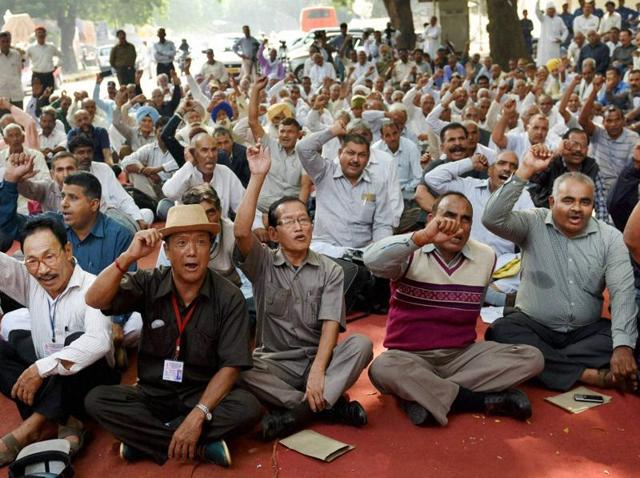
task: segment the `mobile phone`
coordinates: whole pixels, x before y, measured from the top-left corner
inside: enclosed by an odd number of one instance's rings
[[[574,400],[579,402],[600,403],[604,403],[604,397],[599,395],[581,394],[574,394],[573,399],[574,397]]]

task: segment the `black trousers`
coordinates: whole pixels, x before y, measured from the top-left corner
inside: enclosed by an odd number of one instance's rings
[[[109,431],[119,440],[147,454],[158,464],[164,464],[168,458],[167,453],[173,434],[196,404],[204,390],[198,390],[191,396],[181,400],[174,395],[165,395],[159,396],[146,393],[143,385],[139,384],[137,386],[123,385],[97,387],[88,394],[85,401],[86,410],[100,425]],[[211,412],[213,417],[210,423],[205,422],[199,445],[223,438],[230,434],[248,430],[258,422],[262,413],[262,407],[256,398],[249,392],[239,389],[233,389]]]
[[[55,84],[53,71],[51,72],[32,72],[32,82],[34,78],[38,78],[41,82],[43,88],[52,87],[50,88],[55,89]]]
[[[35,413],[40,413],[48,419],[62,423],[66,421],[70,415],[82,419],[86,416],[84,408],[84,400],[88,392],[97,385],[106,384],[117,384],[120,380],[120,374],[109,366],[107,360],[103,358],[72,376],[53,376],[45,378],[35,397],[33,405],[30,406],[18,400],[14,400],[23,421]],[[18,330],[11,332],[9,341],[0,340],[0,390],[6,397],[11,399],[11,391],[17,380],[24,371],[36,361],[36,355],[30,331]],[[65,345],[69,345],[83,333],[77,333],[66,338]]]
[[[571,389],[586,368],[608,368],[612,354],[611,322],[605,318],[567,333],[556,332],[533,320],[520,311],[516,310],[493,323],[485,333],[485,339],[505,343],[532,345],[541,351],[545,360],[545,366],[543,372],[537,377],[547,388],[563,391]]]
[[[116,67],[116,72],[118,80],[120,86],[125,86],[129,84],[135,84],[135,68],[132,66],[123,66],[121,67]]]
[[[169,77],[169,82],[171,82],[171,71],[175,69],[173,62],[171,63],[165,64],[161,63],[157,63],[156,68],[156,74],[159,75],[163,73],[167,74]]]

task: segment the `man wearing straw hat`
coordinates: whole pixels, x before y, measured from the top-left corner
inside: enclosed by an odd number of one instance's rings
[[[238,429],[252,426],[260,418],[261,408],[259,402],[249,392],[233,388],[240,371],[251,368],[252,363],[249,347],[249,322],[243,297],[239,289],[208,268],[212,236],[219,232],[219,224],[209,222],[203,207],[198,204],[173,206],[169,211],[166,227],[159,231],[151,229],[136,234],[129,248],[110,266],[101,273],[85,296],[88,305],[115,313],[123,313],[137,310],[142,314],[143,324],[138,363],[138,382],[136,386],[122,385],[97,388],[86,400],[87,410],[100,424],[122,441],[120,452],[122,458],[129,461],[147,457],[162,465],[167,459],[192,460],[196,458],[223,466],[230,466],[231,458],[223,438]],[[162,239],[172,267],[126,273],[129,264],[153,252]]]

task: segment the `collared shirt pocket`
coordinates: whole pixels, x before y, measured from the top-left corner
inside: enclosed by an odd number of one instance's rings
[[[290,294],[289,290],[278,287],[271,284],[267,284],[266,289],[265,311],[267,316],[276,317],[282,317],[286,315]]]
[[[601,297],[605,282],[605,268],[599,264],[590,264],[587,269],[585,274],[582,277],[582,289],[591,295],[598,297]]]
[[[375,193],[363,193],[360,199],[359,218],[361,222],[367,224],[372,223],[375,211],[376,205],[376,197]]]
[[[321,325],[318,320],[319,318],[319,314],[322,297],[321,293],[313,291],[308,291],[305,298],[304,311],[304,320],[307,325],[315,329],[321,328]]]

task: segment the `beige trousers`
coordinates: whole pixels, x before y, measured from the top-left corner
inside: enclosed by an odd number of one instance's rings
[[[296,374],[286,364],[287,360],[275,360],[254,357],[254,364],[252,369],[241,373],[241,386],[253,393],[260,401],[274,406],[292,409],[302,402],[311,361],[302,375]],[[353,385],[373,357],[372,344],[367,337],[356,334],[349,337],[335,347],[331,360],[325,374],[324,397],[329,406],[333,406],[343,393]]]
[[[544,360],[540,351],[533,346],[504,344],[488,341],[473,344],[464,349],[441,349],[426,351],[414,351],[390,350],[383,353],[374,360],[369,370],[369,377],[379,391],[386,394],[393,394],[402,399],[417,402],[429,411],[442,426],[448,423],[447,416],[461,386],[473,391],[486,392],[501,391],[516,385],[539,374],[544,366]]]

